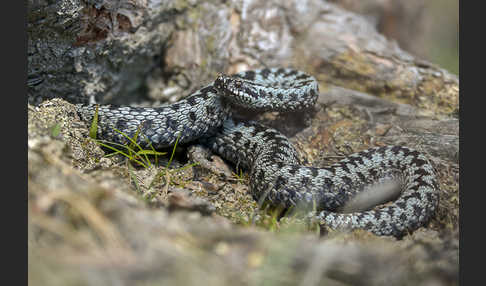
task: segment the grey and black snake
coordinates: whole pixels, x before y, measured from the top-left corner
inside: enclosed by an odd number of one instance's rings
[[[335,229],[366,229],[378,235],[391,235],[399,237],[426,224],[434,214],[439,202],[439,188],[434,169],[427,158],[422,153],[403,146],[388,146],[368,149],[352,155],[326,168],[309,167],[301,165],[298,154],[286,137],[276,130],[255,122],[238,122],[232,118],[233,106],[239,106],[258,111],[279,111],[283,112],[305,110],[313,107],[318,97],[318,85],[315,78],[297,70],[285,68],[265,69],[237,73],[230,76],[220,75],[214,82],[173,104],[156,108],[99,106],[98,137],[117,143],[125,143],[126,139],[114,127],[132,137],[140,127],[139,144],[150,142],[156,149],[173,145],[178,137],[180,143],[195,141],[201,142],[226,159],[246,168],[250,175],[250,189],[253,197],[258,200],[264,195],[266,201],[273,205],[286,207],[303,206],[313,209],[309,217],[328,227]],[[395,200],[379,208],[365,210],[357,209],[346,212],[340,212],[353,199],[384,183],[395,182],[399,191]],[[96,105],[77,105],[78,114],[89,124],[92,120]]]

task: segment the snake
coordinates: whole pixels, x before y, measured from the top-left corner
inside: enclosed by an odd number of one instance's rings
[[[435,169],[424,153],[405,146],[389,146],[373,147],[350,155],[341,160],[326,167],[303,166],[296,150],[287,137],[277,130],[255,121],[247,121],[236,118],[238,107],[258,112],[274,111],[283,112],[305,112],[315,107],[319,92],[317,80],[312,76],[296,69],[279,67],[249,70],[229,75],[221,74],[212,82],[175,103],[156,107],[140,107],[88,104],[76,104],[76,110],[82,120],[91,124],[96,113],[98,117],[97,137],[117,144],[127,144],[127,136],[134,137],[141,146],[151,145],[155,148],[173,147],[176,142],[183,143],[196,142],[204,145],[227,160],[247,170],[249,175],[249,192],[256,201],[262,200],[272,206],[309,210],[306,217],[322,226],[337,230],[347,230],[364,229],[377,235],[401,237],[427,224],[434,215],[439,203],[439,186]],[[381,188],[384,195],[373,197],[373,192],[380,193]],[[364,204],[354,203],[361,200]]]

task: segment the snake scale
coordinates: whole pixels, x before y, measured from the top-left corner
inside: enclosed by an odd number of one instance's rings
[[[255,122],[236,121],[232,116],[233,107],[238,106],[257,111],[277,111],[284,112],[304,110],[314,107],[318,96],[318,85],[315,78],[297,70],[286,68],[267,68],[236,73],[230,76],[221,75],[212,83],[198,90],[184,99],[170,105],[153,108],[103,105],[98,107],[98,138],[124,144],[126,140],[115,128],[132,137],[140,127],[139,143],[143,145],[150,142],[156,149],[173,145],[178,137],[180,143],[195,141],[201,142],[226,159],[246,168],[250,175],[250,192],[257,201],[262,197],[271,204],[288,208],[297,206],[311,208],[308,218],[333,229],[349,230],[356,229],[366,229],[378,235],[389,235],[400,237],[426,224],[434,214],[439,202],[439,188],[434,169],[424,154],[403,146],[388,146],[368,149],[352,155],[326,168],[307,167],[301,164],[297,152],[285,136],[276,130]],[[343,211],[349,202],[363,194],[367,193],[388,182],[393,182],[398,190],[392,201],[378,208],[354,209]],[[77,112],[83,120],[91,123],[96,105],[77,105]]]

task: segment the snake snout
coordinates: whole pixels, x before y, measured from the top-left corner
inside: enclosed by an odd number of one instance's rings
[[[213,84],[213,85],[218,91],[222,91],[223,92],[227,90],[229,85],[231,85],[231,84],[233,80],[228,75],[224,74],[219,74]]]

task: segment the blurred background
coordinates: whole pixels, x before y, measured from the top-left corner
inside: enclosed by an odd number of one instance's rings
[[[396,40],[401,48],[423,59],[438,65],[457,75],[459,74],[459,0],[409,0],[405,1],[401,0],[330,0],[334,3],[348,10],[363,15],[372,23],[376,26],[378,30],[388,38]]]

